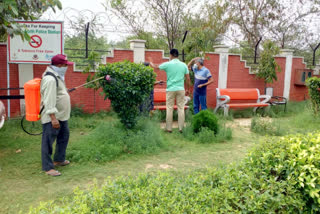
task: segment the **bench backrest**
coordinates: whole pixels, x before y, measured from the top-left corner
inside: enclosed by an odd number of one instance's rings
[[[216,91],[217,92],[217,96],[226,95],[230,97],[230,100],[257,100],[260,95],[259,89],[255,88],[231,88],[221,89],[217,88]]]
[[[166,102],[166,89],[154,89],[154,102],[157,103]]]

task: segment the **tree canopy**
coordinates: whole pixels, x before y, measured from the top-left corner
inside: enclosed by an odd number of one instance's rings
[[[50,8],[55,12],[55,7],[62,8],[61,2],[58,0],[2,0],[0,6],[0,35],[2,40],[5,40],[6,34],[11,36],[15,35],[19,35],[23,38],[29,39],[27,32],[20,25],[15,22],[19,19],[22,20],[32,20],[36,19],[45,11]]]

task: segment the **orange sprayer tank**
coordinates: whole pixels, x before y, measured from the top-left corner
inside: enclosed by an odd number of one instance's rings
[[[40,114],[39,116],[40,110],[40,104],[41,100],[40,95],[40,86],[41,80],[40,78],[36,78],[34,79],[29,81],[24,84],[25,100],[26,116],[26,120],[31,121],[38,121],[40,118]]]

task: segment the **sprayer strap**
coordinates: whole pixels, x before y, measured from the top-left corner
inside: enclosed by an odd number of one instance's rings
[[[45,72],[47,73],[43,76],[45,76],[49,75],[54,77],[56,81],[56,87],[58,88],[59,85],[57,76],[51,72]]]
[[[57,76],[51,72],[45,72],[47,73],[43,76],[45,76],[49,75],[54,77],[56,81],[56,87],[58,88],[59,85]],[[44,110],[44,106],[43,105],[40,111],[39,115],[41,115],[42,111]]]

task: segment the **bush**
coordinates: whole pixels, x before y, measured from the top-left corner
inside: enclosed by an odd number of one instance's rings
[[[201,127],[200,131],[198,133],[198,142],[201,143],[211,143],[215,141],[215,135],[214,131],[213,131],[206,127]]]
[[[320,132],[304,135],[295,135],[279,138],[271,138],[256,146],[239,165],[232,165],[228,167],[207,169],[200,172],[193,172],[188,175],[181,176],[169,173],[143,174],[137,177],[117,178],[113,180],[109,179],[103,186],[93,185],[87,192],[76,189],[72,197],[67,197],[57,202],[41,203],[39,207],[30,210],[30,213],[319,213],[320,198],[319,194],[320,172]]]
[[[315,133],[284,136],[277,140],[273,138],[267,140],[254,150],[251,153],[245,160],[243,165],[251,168],[257,178],[264,180],[268,178],[274,180],[279,183],[288,183],[290,188],[294,188],[303,198],[304,207],[302,207],[300,212],[313,213],[319,213],[320,209],[320,186],[319,188],[320,180],[320,132]],[[282,194],[288,194],[285,189]]]
[[[210,130],[214,132],[215,135],[218,134],[219,130],[218,121],[217,117],[211,112],[208,110],[202,110],[204,111],[200,111],[198,114],[194,115],[192,122],[192,128],[194,133],[198,133],[201,129],[201,128],[206,127]]]
[[[280,124],[281,123],[276,123],[266,118],[264,119],[260,117],[253,117],[251,121],[251,126],[250,128],[252,132],[262,135],[280,136],[285,134],[285,132],[281,129]]]
[[[308,88],[309,94],[311,99],[313,112],[317,115],[320,110],[320,91],[319,93],[318,88],[320,88],[320,78],[316,77],[311,77],[306,80],[306,84]]]
[[[99,83],[103,90],[105,94],[105,98],[110,98],[113,109],[118,115],[122,124],[127,128],[133,128],[137,122],[137,118],[139,114],[139,107],[143,102],[150,94],[153,88],[153,85],[155,81],[155,74],[152,68],[139,64],[132,63],[128,61],[119,62],[99,67],[99,73],[96,75],[99,77],[103,77],[107,75],[111,75],[111,80],[102,79]]]
[[[166,142],[162,136],[157,123],[146,119],[141,119],[135,128],[128,130],[126,129],[117,121],[106,123],[105,122],[98,124],[96,128],[89,134],[75,144],[71,144],[70,147],[68,154],[67,152],[68,157],[71,161],[78,162],[88,161],[99,162],[111,161],[122,155],[129,154],[140,154],[153,153],[158,151],[162,148],[166,148]]]

